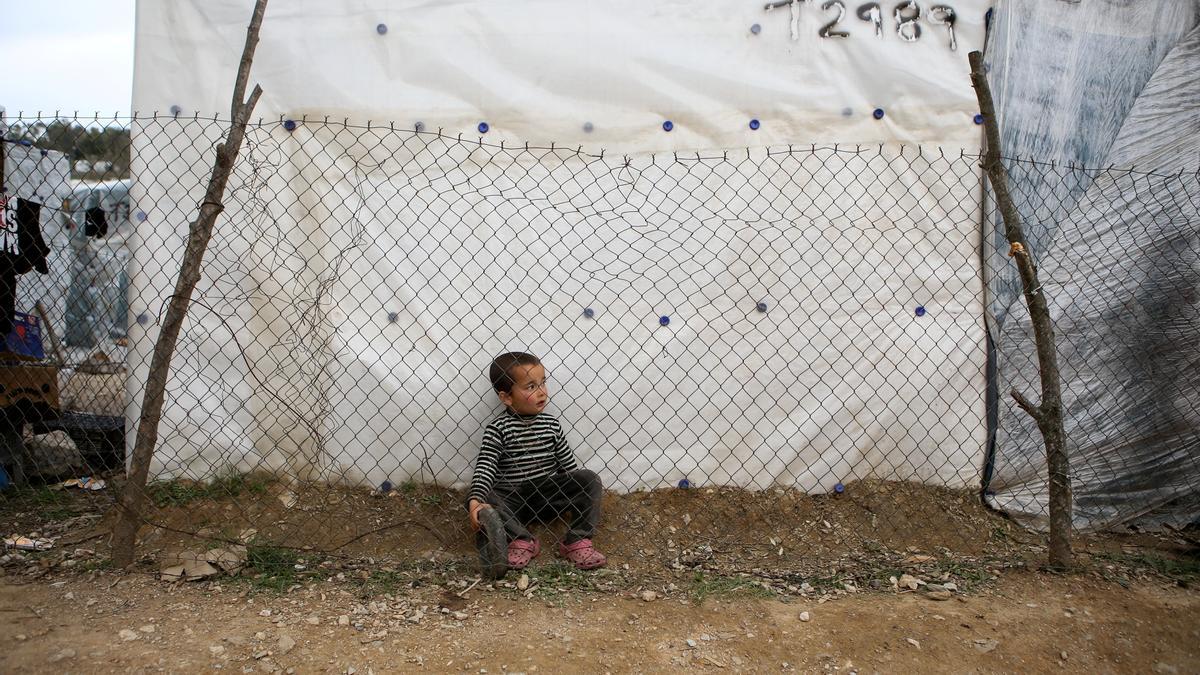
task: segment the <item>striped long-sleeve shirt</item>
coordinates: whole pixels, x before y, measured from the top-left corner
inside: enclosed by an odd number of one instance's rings
[[[469,497],[483,501],[494,486],[506,486],[562,472],[575,470],[577,465],[559,421],[554,416],[544,413],[531,416],[522,416],[507,410],[487,425],[474,471]]]

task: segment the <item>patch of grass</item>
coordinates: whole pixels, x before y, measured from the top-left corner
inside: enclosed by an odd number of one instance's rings
[[[258,589],[283,593],[298,581],[298,575],[295,568],[300,556],[296,550],[266,545],[250,545],[247,549],[247,563],[256,573],[248,577],[251,585]]]
[[[534,595],[540,598],[553,601],[561,600],[560,596],[564,596],[574,592],[589,592],[597,590],[597,573],[579,570],[569,563],[555,561],[547,564],[526,568],[525,572],[530,578],[530,584],[534,591]]]
[[[235,497],[242,494],[265,495],[273,479],[263,474],[245,473],[229,470],[219,474],[210,482],[176,479],[153,482],[147,486],[147,491],[152,501],[159,507],[181,507],[199,500]]]
[[[72,496],[58,486],[14,487],[4,494],[4,498],[6,510],[32,511],[45,520],[54,521],[62,520],[76,515],[77,511],[73,506]]]
[[[1154,574],[1176,581],[1190,584],[1200,579],[1200,559],[1194,558],[1173,558],[1165,557],[1146,552],[1135,553],[1101,553],[1094,556],[1097,560],[1103,560],[1138,572]]]
[[[751,578],[732,576],[707,576],[701,572],[696,572],[688,589],[689,596],[698,604],[703,603],[706,598],[717,596],[738,595],[743,597],[762,598],[774,597],[775,593],[769,589],[764,587]]]
[[[85,573],[96,571],[105,571],[113,569],[111,558],[101,557],[92,557],[79,562],[75,569]]]
[[[428,493],[421,496],[420,499],[421,503],[430,506],[438,506],[442,504],[443,498],[443,494],[434,492],[436,493]]]

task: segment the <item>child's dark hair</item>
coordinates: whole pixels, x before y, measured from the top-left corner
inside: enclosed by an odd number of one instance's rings
[[[497,356],[491,364],[489,375],[494,390],[498,392],[511,393],[513,384],[512,371],[516,368],[522,366],[532,366],[541,365],[540,359],[532,354],[521,352],[509,352]]]

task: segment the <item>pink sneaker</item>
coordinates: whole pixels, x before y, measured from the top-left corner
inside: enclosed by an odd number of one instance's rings
[[[581,570],[590,570],[604,566],[607,561],[606,557],[595,549],[590,539],[582,539],[568,545],[560,544],[559,551],[561,555]]]
[[[510,569],[519,570],[524,569],[534,558],[540,554],[540,543],[537,539],[531,540],[515,539],[509,544],[507,554],[508,566]]]

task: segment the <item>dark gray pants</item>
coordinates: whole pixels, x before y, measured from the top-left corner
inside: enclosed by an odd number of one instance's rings
[[[594,536],[599,522],[602,490],[601,480],[595,472],[585,469],[556,474],[515,484],[494,486],[486,500],[499,514],[509,539],[533,539],[525,524],[534,521],[549,522],[571,511],[572,517],[563,542],[568,544]],[[477,545],[484,543],[482,530],[476,535]]]

